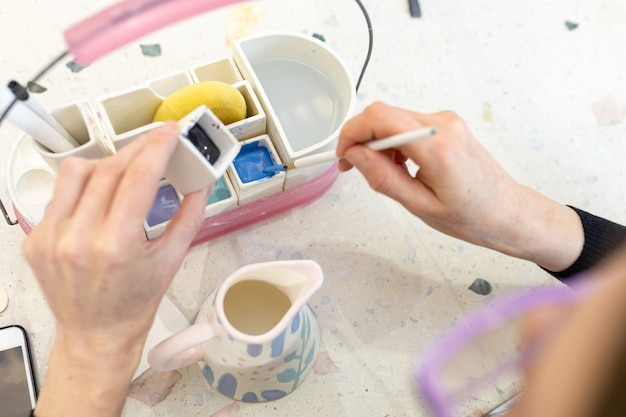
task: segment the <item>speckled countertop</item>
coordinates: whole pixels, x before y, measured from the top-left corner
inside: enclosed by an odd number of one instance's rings
[[[315,369],[295,392],[278,401],[256,405],[235,403],[210,389],[197,366],[185,368],[164,389],[169,396],[153,406],[129,398],[125,416],[259,416],[427,416],[411,380],[412,365],[419,352],[444,329],[465,312],[508,291],[548,281],[550,277],[533,265],[441,235],[406,213],[398,204],[371,191],[357,172],[343,173],[323,196],[308,205],[191,249],[167,295],[189,320],[216,283],[243,264],[278,259],[314,259],[322,265],[327,281],[309,302],[321,321],[323,350]],[[623,156],[626,149],[626,61],[623,42],[626,37],[626,4],[616,0],[448,1],[421,1],[423,18],[411,19],[406,0],[364,1],[373,22],[375,40],[372,58],[358,95],[357,110],[377,99],[425,112],[452,108],[465,118],[483,143],[517,179],[559,200],[626,223]],[[136,42],[76,74],[62,64],[40,83],[51,90],[38,97],[49,109],[78,98],[97,96],[232,54],[230,41],[240,36],[277,28],[321,35],[342,56],[356,79],[366,54],[367,29],[356,3],[350,0],[267,0],[243,3],[195,18],[145,37],[140,43],[160,44],[163,53],[157,57],[144,56]],[[28,0],[0,5],[0,81],[26,80],[63,48],[62,30],[110,1]],[[39,380],[44,379],[54,323],[35,280],[20,253],[22,230],[0,223],[0,287],[9,294],[10,305],[0,316],[0,326],[19,323],[30,332]],[[5,202],[9,200],[6,184],[6,157],[19,132],[6,123],[0,131],[0,195]],[[475,409],[485,411],[513,395],[513,387],[495,387],[490,396],[476,401]],[[477,277],[491,282],[494,291],[485,297],[467,289]]]

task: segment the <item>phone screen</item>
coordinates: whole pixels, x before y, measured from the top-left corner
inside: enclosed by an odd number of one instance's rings
[[[5,417],[25,417],[29,416],[34,404],[34,398],[31,388],[31,383],[32,379],[27,374],[27,363],[28,359],[24,350],[26,346],[15,346],[0,350],[0,416]]]

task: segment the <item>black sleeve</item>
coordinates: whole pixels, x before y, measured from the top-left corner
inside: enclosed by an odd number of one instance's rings
[[[626,227],[603,218],[594,215],[569,205],[579,216],[583,225],[584,235],[584,243],[582,251],[579,257],[570,267],[565,270],[560,272],[546,271],[555,277],[561,280],[565,280],[568,278],[592,267],[605,258],[624,243],[626,243]]]

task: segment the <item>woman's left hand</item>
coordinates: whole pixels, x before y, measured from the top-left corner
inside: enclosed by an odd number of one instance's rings
[[[24,240],[23,251],[38,280],[57,322],[57,331],[48,369],[37,410],[41,416],[68,415],[118,415],[160,302],[179,267],[201,224],[208,190],[196,192],[185,197],[179,210],[170,222],[164,234],[157,239],[147,241],[143,225],[152,206],[167,164],[178,142],[176,123],[169,124],[149,132],[112,156],[97,160],[69,158],[61,164],[52,201],[43,219]],[[62,390],[73,398],[64,403]]]

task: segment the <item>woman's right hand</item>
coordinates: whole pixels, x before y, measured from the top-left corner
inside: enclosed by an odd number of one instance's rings
[[[339,170],[348,171],[353,165],[363,174],[372,188],[398,201],[408,210],[432,227],[451,236],[533,262],[553,271],[561,271],[570,266],[580,254],[584,240],[583,229],[578,215],[571,209],[515,181],[477,140],[462,119],[455,113],[448,111],[430,114],[418,113],[379,102],[366,107],[363,112],[346,122],[341,132],[336,155],[344,158],[339,165]],[[426,127],[436,128],[438,133],[433,137],[401,146],[392,150],[377,152],[359,144],[399,133]],[[415,175],[411,175],[404,163],[409,159],[420,167]]]

